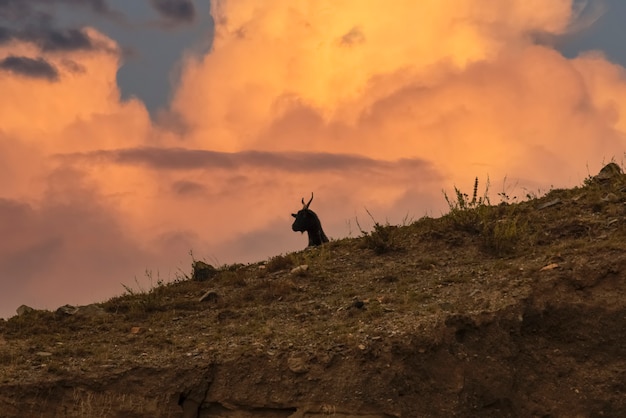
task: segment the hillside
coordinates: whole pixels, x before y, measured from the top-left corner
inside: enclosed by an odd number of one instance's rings
[[[21,314],[0,323],[0,410],[5,417],[226,417],[359,418],[480,416],[485,417],[626,417],[626,177],[613,166],[576,189],[550,191],[547,195],[514,204],[502,194],[502,203],[491,205],[476,193],[471,197],[459,192],[449,197],[450,213],[438,219],[424,218],[405,226],[378,225],[359,238],[338,240],[313,249],[274,257],[262,263],[214,268],[197,261],[190,277],[85,307],[63,307],[55,312],[21,309]]]

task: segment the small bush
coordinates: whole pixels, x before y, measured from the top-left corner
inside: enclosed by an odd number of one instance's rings
[[[364,231],[357,220],[356,222],[362,235],[364,248],[372,249],[377,254],[383,254],[392,251],[396,251],[400,249],[399,245],[397,244],[396,235],[397,226],[391,226],[388,222],[384,225],[382,225],[375,220],[369,211],[365,210],[374,222],[373,231],[369,232]]]
[[[152,271],[146,269],[145,274],[148,284],[147,288],[142,285],[135,276],[135,282],[137,289],[123,283],[122,285],[126,292],[121,296],[110,299],[105,305],[105,310],[112,312],[119,312],[133,314],[139,314],[165,310],[165,300],[167,296],[166,285],[162,279],[157,275],[157,279],[155,283],[153,279]]]
[[[521,221],[518,216],[512,216],[514,217],[499,219],[491,222],[485,225],[481,233],[483,240],[483,244],[486,249],[498,256],[502,256],[514,253],[514,252],[522,238],[527,235],[528,231],[527,225]]]
[[[199,281],[203,281],[208,280],[214,277],[218,274],[218,270],[213,266],[202,261],[193,261],[192,266],[193,271],[192,274],[192,280]]]
[[[519,215],[515,213],[517,207],[508,205],[506,201],[497,206],[491,206],[488,195],[489,185],[488,180],[482,196],[478,196],[479,181],[476,176],[471,200],[468,194],[463,193],[455,187],[455,199],[451,199],[444,191],[444,196],[451,211],[444,217],[457,229],[477,235],[482,238],[483,249],[498,256],[510,254],[514,252],[518,244],[528,232],[527,224],[522,221]]]
[[[488,195],[489,185],[489,180],[487,182],[483,196],[478,197],[478,176],[475,179],[472,198],[470,199],[468,194],[462,193],[459,189],[455,187],[455,199],[451,199],[443,190],[444,197],[450,209],[446,217],[458,229],[468,232],[477,234],[481,232],[487,213],[490,203]]]

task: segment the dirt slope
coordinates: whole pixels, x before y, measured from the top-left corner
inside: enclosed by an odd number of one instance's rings
[[[335,241],[316,249],[274,257],[263,264],[229,266],[213,271],[198,262],[194,277],[83,308],[65,307],[55,312],[25,310],[22,314],[0,323],[0,415],[7,417],[362,417],[626,417],[626,180],[621,174],[574,189],[552,191],[545,197],[516,204],[489,205],[461,194],[451,203],[452,213],[439,219],[423,219],[403,227],[378,225],[364,237]]]

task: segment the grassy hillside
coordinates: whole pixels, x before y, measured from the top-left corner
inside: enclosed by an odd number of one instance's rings
[[[561,416],[566,410],[592,417],[626,412],[626,301],[626,176],[616,172],[587,180],[580,188],[551,191],[545,196],[514,204],[502,194],[501,203],[491,204],[476,188],[467,194],[457,190],[447,197],[451,213],[436,219],[424,218],[405,226],[378,225],[358,238],[338,240],[316,248],[270,258],[264,262],[215,268],[197,261],[188,277],[144,291],[128,290],[126,295],[87,307],[64,307],[55,312],[30,310],[0,323],[0,405],[8,416],[102,416],[311,417],[328,415],[381,417],[400,416]]]

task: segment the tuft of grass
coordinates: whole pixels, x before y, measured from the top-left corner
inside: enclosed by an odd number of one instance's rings
[[[157,282],[154,281],[152,271],[147,269],[144,274],[149,283],[149,287],[143,287],[135,277],[136,290],[126,284],[122,284],[125,290],[125,298],[119,299],[129,302],[127,307],[129,311],[141,312],[146,313],[164,310],[164,297],[166,297],[165,283],[160,277],[157,271]]]
[[[513,254],[517,248],[518,244],[528,235],[528,228],[527,223],[518,216],[512,216],[495,220],[485,224],[481,234],[484,248],[489,252],[497,256],[503,256]]]
[[[270,258],[266,264],[266,268],[267,272],[271,273],[292,268],[294,265],[294,261],[292,255],[281,255],[283,254]]]
[[[221,271],[216,277],[215,282],[226,286],[239,287],[245,287],[247,284],[246,279],[246,275],[245,271],[235,271],[226,269],[228,270]]]
[[[332,240],[328,243],[314,247],[309,247],[304,250],[295,253],[291,253],[290,256],[293,263],[292,267],[294,267],[305,264],[310,266],[319,263],[323,264],[332,260],[332,252],[334,247],[341,246],[340,241]]]
[[[508,204],[511,199],[505,191],[498,193],[503,202],[497,206],[492,206],[489,199],[489,178],[487,182],[483,194],[479,197],[479,180],[476,176],[474,183],[472,197],[455,187],[455,198],[451,198],[443,191],[444,197],[449,207],[449,213],[443,217],[456,229],[480,236],[483,249],[497,256],[503,256],[513,254],[517,248],[518,244],[527,236],[529,230],[526,223],[517,212],[517,206]]]
[[[401,248],[397,239],[397,226],[391,225],[387,222],[383,225],[376,221],[370,212],[366,208],[365,210],[374,223],[372,232],[365,231],[360,225],[357,218],[356,223],[362,235],[363,241],[363,247],[373,250],[376,254],[380,255],[386,253],[400,250]]]
[[[286,298],[298,288],[290,278],[281,278],[279,279],[261,279],[257,280],[251,285],[246,288],[241,295],[241,299],[246,302],[258,302],[271,303]]]
[[[379,302],[375,300],[368,304],[366,310],[366,317],[370,320],[375,320],[383,316],[384,316],[384,311],[382,306]]]
[[[455,194],[454,198],[449,197],[445,191],[443,191],[444,197],[449,207],[449,212],[446,217],[452,224],[457,229],[476,234],[480,233],[487,216],[487,211],[490,204],[488,195],[489,189],[489,181],[488,179],[482,196],[478,196],[478,191],[479,181],[477,176],[475,179],[471,200],[468,194],[464,193],[455,186],[454,188]]]
[[[414,265],[419,269],[422,270],[431,270],[435,268],[438,263],[438,261],[435,257],[429,256],[423,256],[418,258],[417,258]]]
[[[507,204],[516,203],[518,198],[516,195],[511,195],[510,190],[515,189],[518,185],[516,182],[512,187],[507,186],[507,178],[505,175],[503,182],[502,191],[497,193],[500,199],[501,204]]]
[[[45,335],[50,331],[48,330],[54,326],[58,319],[53,312],[45,310],[36,310],[12,317],[7,321],[3,323],[2,332],[5,336],[8,335],[15,337],[20,337],[36,335],[36,336]]]

